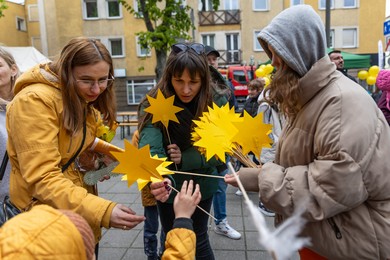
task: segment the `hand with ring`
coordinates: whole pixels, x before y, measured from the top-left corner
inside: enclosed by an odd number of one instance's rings
[[[113,209],[111,213],[110,222],[110,227],[120,228],[121,229],[125,230],[129,230],[133,228],[146,219],[145,218],[144,216],[139,216],[131,209],[123,205],[119,204],[117,204]]]
[[[180,148],[175,144],[171,144],[167,146],[167,151],[171,161],[172,161],[176,164],[180,164],[182,159],[182,156]]]

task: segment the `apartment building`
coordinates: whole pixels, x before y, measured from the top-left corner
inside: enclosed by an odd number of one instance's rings
[[[105,44],[110,51],[114,60],[115,72],[119,110],[135,110],[140,100],[151,87],[155,85],[155,73],[156,57],[154,51],[149,52],[141,48],[137,41],[136,33],[146,29],[142,18],[128,12],[115,0],[25,0],[24,6],[8,2],[9,8],[4,11],[5,17],[0,18],[0,42],[9,46],[34,46],[44,54],[53,60],[64,45],[73,37],[82,36],[98,38]],[[212,46],[221,53],[220,66],[226,66],[237,64],[243,64],[257,66],[261,63],[267,62],[268,58],[256,39],[256,35],[268,24],[273,17],[283,10],[293,5],[302,4],[311,5],[326,23],[325,0],[220,0],[219,10],[213,10],[211,0],[181,0],[183,4],[190,6],[195,29],[188,32],[195,41]],[[331,43],[330,47],[357,54],[372,54],[372,64],[377,64],[377,46],[378,40],[386,41],[383,35],[383,21],[385,17],[385,10],[386,0],[371,1],[367,0],[331,0],[330,31]],[[127,0],[133,7],[137,10],[137,0]]]

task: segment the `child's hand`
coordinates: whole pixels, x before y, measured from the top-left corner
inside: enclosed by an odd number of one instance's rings
[[[190,181],[187,188],[187,181],[184,181],[180,193],[177,194],[174,201],[174,207],[175,217],[178,218],[191,218],[191,217],[195,210],[201,199],[201,195],[199,185],[200,184],[196,184],[195,190],[193,192],[193,180],[190,180]]]

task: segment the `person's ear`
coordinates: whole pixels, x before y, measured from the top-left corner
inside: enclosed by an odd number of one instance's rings
[[[17,76],[18,72],[18,69],[17,64],[16,66],[15,64],[11,66],[11,75],[13,78]]]

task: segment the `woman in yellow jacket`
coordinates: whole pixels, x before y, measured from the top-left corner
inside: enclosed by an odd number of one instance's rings
[[[74,211],[86,219],[94,232],[96,243],[101,239],[101,227],[108,228],[112,227],[129,230],[144,220],[144,216],[138,216],[129,208],[97,196],[96,186],[89,186],[83,182],[83,175],[73,161],[72,157],[89,149],[96,136],[97,129],[101,120],[108,126],[113,126],[116,116],[113,65],[111,57],[108,51],[100,41],[88,38],[80,37],[71,40],[63,49],[58,60],[53,63],[41,64],[24,73],[17,81],[15,87],[15,97],[8,107],[7,114],[7,128],[9,139],[7,148],[12,166],[10,182],[10,199],[20,210],[27,210],[31,205],[40,204],[46,204],[58,209],[66,209]]]

